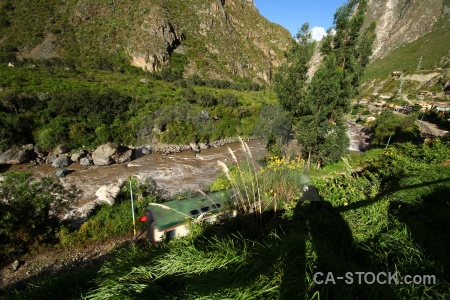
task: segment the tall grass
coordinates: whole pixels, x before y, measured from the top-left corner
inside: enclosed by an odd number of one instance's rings
[[[365,169],[372,171],[351,178],[346,175],[329,175],[326,184],[317,187],[324,201],[307,203],[294,200],[297,190],[280,182],[295,183],[300,177],[303,161],[284,161],[274,158],[262,170],[254,170],[251,161],[229,170],[228,174],[233,184],[247,183],[247,194],[252,197],[248,200],[243,186],[233,187],[242,194],[236,205],[240,210],[238,216],[220,224],[201,226],[197,223],[190,236],[150,247],[123,249],[117,252],[114,259],[105,263],[91,284],[92,288],[82,292],[90,299],[354,299],[444,299],[450,293],[448,244],[450,244],[448,195],[450,191],[450,168],[441,164],[450,158],[448,142],[418,147],[409,144],[393,147],[368,163]],[[406,275],[436,275],[437,283],[432,285],[416,284],[348,284],[341,280],[326,284],[314,283],[315,272],[333,272],[333,276],[343,276],[348,272],[387,272],[398,272],[400,280]],[[260,211],[254,209],[261,196],[262,216],[266,207],[272,213],[278,200],[277,211],[285,211],[282,218],[270,219],[271,225],[258,235],[253,234],[254,227],[242,226],[242,219],[251,218]],[[334,194],[353,196],[349,203],[335,200]],[[258,174],[252,178],[245,178],[248,167]],[[291,215],[286,215],[287,205],[292,205]],[[369,192],[372,185],[376,195]],[[241,205],[248,205],[245,212]],[[404,165],[412,167],[406,171]]]
[[[275,216],[281,211],[292,208],[294,203],[299,200],[305,188],[307,187],[309,180],[304,174],[306,169],[305,162],[300,159],[287,161],[281,158],[271,157],[268,162],[267,166],[261,167],[255,163],[253,156],[249,147],[242,139],[240,139],[242,150],[245,154],[244,162],[239,162],[232,150],[228,148],[230,154],[237,167],[230,169],[222,162],[218,162],[229,181],[235,196],[235,209],[238,213],[252,217],[254,222],[261,227],[263,222],[262,217],[263,213],[270,211],[274,212]]]

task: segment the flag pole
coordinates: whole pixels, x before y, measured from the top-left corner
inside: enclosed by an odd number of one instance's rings
[[[135,219],[134,206],[134,202],[132,189],[132,185],[131,176],[130,179],[130,187],[131,203],[132,217],[132,221],[133,225],[134,235],[133,240],[137,239],[136,238],[136,230]]]

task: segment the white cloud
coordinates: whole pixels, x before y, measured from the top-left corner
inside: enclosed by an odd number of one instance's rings
[[[316,26],[311,29],[311,36],[313,40],[319,41],[326,35],[326,31],[325,28]]]

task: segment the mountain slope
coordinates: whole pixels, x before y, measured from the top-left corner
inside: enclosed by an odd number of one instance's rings
[[[366,23],[376,21],[377,25],[376,33],[377,38],[374,44],[374,51],[371,64],[368,69],[369,77],[389,76],[392,70],[412,71],[419,68],[444,67],[448,64],[450,56],[450,0],[425,0],[421,1],[407,0],[370,0]]]
[[[283,53],[290,44],[292,37],[287,30],[276,24],[270,22],[260,15],[251,0],[159,0],[145,1],[101,0],[97,1],[83,0],[47,1],[3,0],[0,3],[0,49],[3,53],[2,57],[11,58],[11,51],[20,59],[49,59],[55,57],[74,61],[79,64],[109,67],[132,65],[151,72],[160,71],[170,60],[171,53],[176,52],[186,57],[185,76],[194,75],[215,79],[238,80],[246,78],[259,83],[269,82],[274,71],[284,58]]]

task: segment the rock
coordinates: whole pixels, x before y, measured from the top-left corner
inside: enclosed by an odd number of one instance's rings
[[[70,158],[73,162],[78,162],[80,159],[80,154],[78,153],[73,153]]]
[[[69,157],[65,156],[61,156],[59,157],[53,161],[52,166],[56,168],[61,168],[69,166],[71,163],[71,161]]]
[[[151,152],[152,154],[151,149],[146,148],[142,148],[141,152],[143,153],[141,154],[147,155],[151,154]]]
[[[80,151],[76,153],[73,153],[71,156],[71,160],[75,162],[78,161],[83,158],[87,156],[86,152],[83,150]]]
[[[52,164],[59,156],[59,154],[55,153],[50,153],[46,158],[45,160],[47,164]]]
[[[117,153],[117,148],[119,147],[113,143],[108,143],[98,147],[92,154],[93,163],[96,165],[109,165],[114,162],[112,158],[113,155]]]
[[[119,186],[113,185],[109,185],[111,186],[103,186],[99,188],[95,194],[98,198],[98,201],[105,202],[110,205],[113,205],[115,202],[115,200],[119,193],[121,188]]]
[[[32,144],[25,144],[27,145],[23,145],[23,150],[28,151],[33,151],[34,153],[34,145]]]
[[[31,151],[12,148],[0,154],[0,164],[21,164],[30,162],[33,156]]]
[[[190,143],[190,145],[191,149],[197,152],[200,151],[200,148],[197,143]]]
[[[17,260],[15,260],[12,265],[12,268],[14,272],[17,271],[20,265],[20,262]]]
[[[198,144],[200,149],[201,150],[205,150],[209,149],[209,145],[205,143],[200,143]]]
[[[54,152],[58,154],[64,154],[68,152],[69,150],[69,149],[66,145],[62,144],[59,145],[55,148]]]
[[[87,157],[83,157],[85,158],[81,158],[79,162],[80,162],[81,165],[86,166],[92,165],[92,161]]]
[[[65,177],[66,175],[70,173],[67,169],[60,169],[56,171],[56,176],[59,178]]]
[[[116,162],[121,163],[123,163],[131,161],[134,157],[134,149],[130,149],[120,154],[120,155],[116,161]]]
[[[149,83],[151,81],[149,79],[145,78],[144,78],[140,80],[140,83],[145,84]]]
[[[41,147],[36,145],[37,146],[34,146],[33,150],[35,154],[39,157],[43,157],[49,154],[45,152]]]

